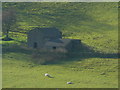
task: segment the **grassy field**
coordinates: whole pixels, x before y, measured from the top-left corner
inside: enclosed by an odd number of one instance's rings
[[[94,58],[78,59],[73,59],[76,61],[62,61],[59,63],[55,64],[41,65],[35,64],[32,62],[30,62],[30,56],[25,55],[27,54],[19,53],[8,53],[10,54],[6,54],[3,60],[3,87],[6,88],[48,88],[102,88],[117,88],[118,86],[118,63],[118,59],[110,58]],[[44,76],[45,73],[48,73],[54,77],[55,78],[49,78]],[[66,84],[69,81],[75,83],[70,85]]]
[[[16,8],[17,12],[17,21],[10,33],[10,37],[14,39],[13,41],[4,41],[1,43],[3,47],[3,88],[118,88],[118,61],[117,57],[118,49],[118,16],[117,3],[71,3],[65,2],[63,3],[7,3],[3,3],[3,7],[6,8],[6,6]],[[74,53],[74,55],[70,55],[70,57],[65,58],[56,60],[56,62],[47,63],[43,65],[33,62],[36,60],[32,56],[35,51],[27,49],[26,41],[27,37],[26,32],[35,27],[56,27],[61,30],[63,34],[63,38],[81,39],[82,43],[86,46],[86,50],[79,50]],[[55,78],[49,78],[44,76],[45,73],[48,73]],[[43,58],[36,58],[40,61],[44,61]],[[70,81],[74,84],[65,84]]]

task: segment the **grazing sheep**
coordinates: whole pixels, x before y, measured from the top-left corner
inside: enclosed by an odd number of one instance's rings
[[[50,76],[47,72],[45,75],[46,76]]]
[[[50,78],[54,78],[52,76],[47,73],[44,75]]]
[[[74,84],[71,82],[67,82],[67,84]]]

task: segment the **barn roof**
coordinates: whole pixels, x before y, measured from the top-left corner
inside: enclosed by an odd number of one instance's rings
[[[39,32],[37,31],[42,32],[46,34],[52,32],[60,32],[57,28],[53,27],[47,28],[41,28],[37,27],[29,31],[29,33],[34,32]]]

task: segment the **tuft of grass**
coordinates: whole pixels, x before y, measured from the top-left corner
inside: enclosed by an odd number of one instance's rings
[[[34,51],[31,56],[33,62],[37,64],[43,64],[44,65],[45,64],[54,63],[62,59],[67,58],[67,57],[66,53],[52,52],[46,51],[42,51],[34,50]]]

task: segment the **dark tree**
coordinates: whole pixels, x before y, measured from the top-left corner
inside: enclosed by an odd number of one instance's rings
[[[7,41],[12,39],[9,37],[9,32],[10,32],[12,28],[11,27],[15,24],[16,20],[16,12],[14,8],[9,8],[2,11],[2,27],[3,33],[5,36],[6,37],[2,40],[6,40]]]

